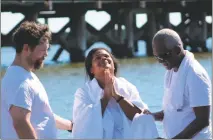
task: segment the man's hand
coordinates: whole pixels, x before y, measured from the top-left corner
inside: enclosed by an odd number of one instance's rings
[[[13,121],[13,125],[19,138],[22,139],[37,139],[37,137],[34,129],[30,121],[31,112],[29,110],[19,107],[12,105],[9,111]]]
[[[156,117],[154,113],[152,113],[147,109],[142,109],[142,112],[143,114],[152,115],[156,121]]]
[[[151,114],[154,116],[154,117],[156,121],[163,121],[164,117],[164,112],[162,111],[154,113]]]
[[[149,110],[145,109],[141,111],[144,113],[142,114],[149,114],[153,116],[156,121],[162,121],[164,117],[164,115],[163,111],[158,112],[154,113],[151,113]]]
[[[71,121],[63,118],[55,114],[54,113],[54,118],[56,123],[56,127],[59,129],[64,130],[72,130],[73,125]]]

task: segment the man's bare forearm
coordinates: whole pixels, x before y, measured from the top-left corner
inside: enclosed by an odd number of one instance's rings
[[[30,122],[24,121],[19,121],[18,123],[14,123],[14,127],[19,138],[22,139],[37,139],[37,137],[35,131]]]
[[[54,113],[54,118],[56,123],[56,127],[59,129],[64,130],[72,130],[72,122],[69,120],[63,118],[55,114]]]
[[[207,123],[203,123],[203,122],[202,120],[198,120],[196,119],[190,123],[185,129],[173,138],[171,139],[190,139],[194,137],[192,136],[194,136],[204,128],[209,125]]]

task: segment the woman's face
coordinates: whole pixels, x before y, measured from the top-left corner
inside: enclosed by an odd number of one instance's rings
[[[103,50],[99,50],[97,51],[93,54],[92,65],[92,66],[90,70],[90,71],[94,76],[97,80],[105,79],[104,78],[104,72],[105,70],[109,70],[112,75],[114,75],[114,64],[110,54],[107,51]]]

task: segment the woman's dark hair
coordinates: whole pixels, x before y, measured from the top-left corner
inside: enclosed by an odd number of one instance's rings
[[[13,42],[15,46],[16,52],[17,53],[21,53],[23,49],[23,45],[27,43],[32,51],[40,42],[41,38],[44,38],[50,41],[51,39],[51,33],[47,25],[34,22],[26,21],[25,20],[20,26],[13,34]]]
[[[118,67],[118,62],[117,60],[107,49],[103,48],[96,48],[92,49],[89,53],[86,58],[85,63],[86,73],[88,77],[89,75],[89,77],[91,81],[94,77],[94,75],[90,72],[92,65],[93,56],[96,52],[100,50],[104,50],[109,53],[113,61],[115,69],[114,71],[114,75],[118,74],[117,73]]]

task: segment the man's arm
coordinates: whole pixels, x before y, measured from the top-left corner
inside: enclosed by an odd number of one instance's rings
[[[13,125],[19,138],[22,139],[37,139],[37,138],[34,128],[33,128],[31,123],[30,120],[31,112],[28,110],[20,107],[14,106],[12,105],[9,111],[13,121]]]
[[[72,130],[73,123],[69,120],[63,118],[55,114],[54,113],[54,118],[56,123],[56,127],[59,129],[64,130]]]
[[[189,124],[185,129],[173,138],[174,139],[189,139],[191,138],[199,132],[204,128],[209,125],[209,120],[210,106],[204,106],[200,107],[194,107],[193,109],[195,113],[196,119]]]

